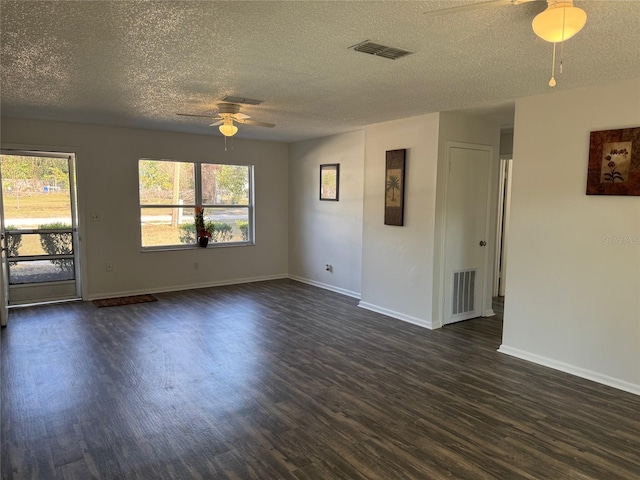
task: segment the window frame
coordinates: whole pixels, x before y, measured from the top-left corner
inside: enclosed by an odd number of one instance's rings
[[[197,241],[192,244],[180,244],[153,245],[147,246],[143,245],[142,223],[142,210],[147,209],[169,209],[178,208],[194,210],[196,206],[200,206],[205,210],[237,208],[247,209],[247,221],[249,222],[248,237],[247,241],[210,242],[207,247],[220,248],[255,245],[255,197],[254,193],[255,187],[255,168],[253,164],[241,164],[210,162],[197,162],[144,157],[138,159],[138,194],[140,233],[140,246],[143,251],[160,251],[199,248]],[[188,164],[193,167],[194,181],[194,190],[195,204],[143,204],[141,199],[140,178],[140,163],[143,161],[167,162]],[[202,204],[203,195],[202,186],[202,165],[213,165],[243,167],[247,168],[248,177],[248,187],[247,204]]]

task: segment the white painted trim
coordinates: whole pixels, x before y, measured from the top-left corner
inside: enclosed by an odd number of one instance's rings
[[[288,277],[289,279],[314,286],[328,290],[358,299],[362,298],[361,297],[360,293],[352,291],[324,283],[290,274]]]
[[[499,296],[500,263],[501,261],[502,237],[503,237],[502,232],[504,216],[505,189],[506,173],[507,164],[505,159],[500,158],[499,163],[498,197],[495,238],[494,268],[493,283],[493,291],[492,296]]]
[[[493,309],[491,308],[489,309],[487,309],[483,311],[482,317],[490,317],[495,315],[495,313]]]
[[[289,275],[283,274],[273,275],[247,278],[243,278],[224,281],[212,282],[175,286],[127,291],[113,292],[101,294],[97,294],[86,296],[83,300],[88,301],[111,298],[147,294],[172,292],[197,289],[231,285],[266,281],[282,279],[287,279]]]
[[[0,148],[3,150],[13,151],[13,153],[32,152],[37,152],[47,154],[60,155],[65,156],[70,152],[77,152],[78,148],[77,146],[66,146],[58,145],[54,146],[48,145],[28,144],[12,143],[1,143]]]
[[[8,307],[8,263],[7,254],[3,249],[0,253],[0,326],[3,327],[7,326],[9,312]],[[0,219],[0,232],[4,235],[5,230],[4,215]],[[4,212],[3,199],[1,192],[0,195],[0,212]],[[3,238],[0,242],[0,248],[5,248],[6,242]],[[0,176],[0,182],[1,180],[1,174]]]
[[[510,225],[511,192],[512,188],[513,159],[509,159],[507,163],[505,197],[504,201],[505,205],[502,244],[502,274],[499,292],[499,296],[505,296],[505,292],[507,272],[507,257],[509,241]]]
[[[439,328],[441,325],[434,327],[433,323],[426,320],[411,316],[382,307],[362,301],[358,303],[358,307],[388,316],[409,323],[425,328],[430,329]]]
[[[640,396],[640,384],[636,384],[632,383],[569,364],[545,357],[502,344],[498,350],[498,352],[547,367],[567,373],[621,390]]]
[[[0,266],[3,270],[0,274],[0,326],[4,327],[7,325],[8,313],[8,307],[5,296],[4,273],[4,267],[5,269],[4,261],[4,257]],[[2,252],[0,255],[4,255]]]
[[[485,236],[488,246],[484,250],[484,270],[482,307],[484,311],[491,310],[492,299],[493,295],[488,293],[492,291],[491,272],[492,263],[490,261],[491,244],[495,242],[495,238],[492,237],[491,230],[492,213],[493,208],[491,200],[494,187],[493,183],[493,175],[495,160],[493,147],[489,147],[488,178],[486,188],[486,209]]]

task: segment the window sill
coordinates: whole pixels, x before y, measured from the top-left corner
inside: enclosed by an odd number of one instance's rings
[[[142,252],[176,251],[193,250],[200,250],[224,248],[235,247],[241,247],[254,246],[255,242],[228,242],[220,243],[212,242],[206,247],[201,247],[197,244],[189,245],[175,245],[159,246],[141,247]]]

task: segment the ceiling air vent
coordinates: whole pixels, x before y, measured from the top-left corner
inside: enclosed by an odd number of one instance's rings
[[[260,100],[259,100],[233,96],[227,96],[222,99],[222,101],[238,104],[257,105],[258,105],[264,102]]]
[[[351,47],[356,51],[373,55],[382,57],[393,60],[412,54],[413,52],[372,42],[368,40]]]

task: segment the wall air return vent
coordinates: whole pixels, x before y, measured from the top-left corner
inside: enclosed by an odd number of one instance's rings
[[[368,40],[351,47],[356,51],[394,60],[414,53],[409,51],[372,42]]]
[[[453,297],[451,314],[456,315],[473,312],[475,308],[475,300],[474,296],[475,290],[475,283],[476,269],[472,269],[470,270],[453,272]]]

